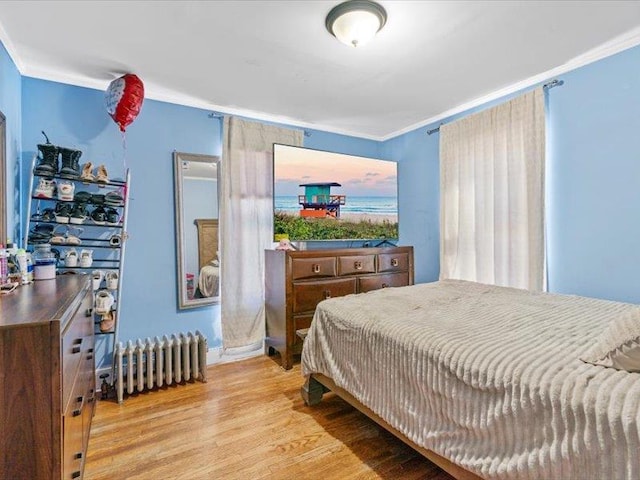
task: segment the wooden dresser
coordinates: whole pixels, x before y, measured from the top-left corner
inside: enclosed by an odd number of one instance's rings
[[[87,310],[93,306],[89,275],[68,275],[22,287],[7,295],[0,296],[0,478],[39,480],[77,479],[82,477],[90,427],[94,409],[94,328],[92,316],[87,316]]]
[[[265,250],[265,290],[267,338],[266,344],[271,354],[275,350],[281,354],[283,368],[290,369],[293,363],[293,355],[301,353],[302,341],[296,335],[296,330],[309,328],[317,304],[327,298],[365,292],[381,288],[411,285],[414,281],[413,256],[413,247],[392,247],[390,248],[366,248],[293,251]]]

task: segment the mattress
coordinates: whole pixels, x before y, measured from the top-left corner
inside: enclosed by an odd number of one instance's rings
[[[449,280],[325,300],[318,305],[302,353],[302,374],[320,373],[329,377],[416,444],[433,451],[468,470],[488,479],[640,479],[640,375],[587,364],[578,360],[612,319],[638,306],[581,297],[530,292],[463,281]]]

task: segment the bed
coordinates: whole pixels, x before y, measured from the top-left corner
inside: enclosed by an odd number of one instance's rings
[[[218,254],[219,250],[218,243],[218,219],[195,219],[194,222],[197,228],[198,236],[198,258],[199,268],[197,297],[217,297],[219,294],[220,276],[220,270]]]
[[[542,293],[450,280],[329,299],[319,304],[304,343],[301,372],[308,378],[302,390],[306,403],[315,404],[328,389],[334,391],[457,478],[534,479],[640,479],[640,374],[591,365],[579,359],[612,320],[639,308],[635,305],[578,297]]]

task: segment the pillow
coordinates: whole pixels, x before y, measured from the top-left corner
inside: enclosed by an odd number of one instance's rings
[[[584,362],[631,372],[640,372],[640,308],[636,308],[620,316],[611,322],[608,327],[598,338],[595,345],[580,358]]]

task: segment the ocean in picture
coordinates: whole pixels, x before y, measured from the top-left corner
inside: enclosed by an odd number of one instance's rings
[[[362,214],[373,215],[396,216],[398,215],[397,197],[365,196],[347,196],[345,205],[341,206],[340,210],[342,214]],[[301,207],[298,203],[298,195],[290,196],[274,196],[274,208],[276,212],[280,212],[292,215],[297,215]]]

